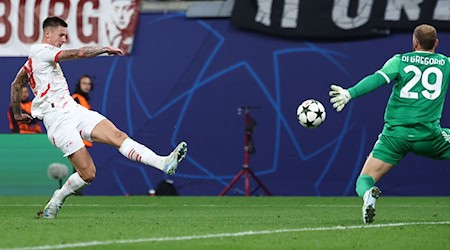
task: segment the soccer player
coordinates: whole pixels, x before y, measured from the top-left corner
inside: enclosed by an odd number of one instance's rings
[[[15,120],[30,121],[31,117],[20,110],[20,100],[22,88],[28,81],[35,96],[32,103],[31,115],[43,121],[46,128],[49,140],[70,160],[77,172],[71,175],[61,189],[56,190],[43,211],[43,217],[51,219],[56,217],[65,199],[76,191],[94,180],[96,171],[95,165],[82,140],[85,139],[114,146],[128,159],[146,164],[161,170],[168,174],[174,174],[180,161],[185,158],[187,151],[187,144],[182,142],[167,156],[159,156],[145,146],[129,138],[127,134],[118,129],[113,123],[97,112],[87,109],[76,103],[69,93],[68,86],[59,63],[60,61],[93,57],[105,53],[109,55],[121,55],[122,51],[118,48],[94,46],[63,50],[61,46],[67,41],[67,22],[57,17],[47,17],[43,23],[43,43],[31,46],[29,58],[24,66],[20,69],[11,85],[11,99]]]
[[[381,69],[359,81],[356,85],[347,89],[332,84],[329,94],[334,108],[340,112],[349,101],[372,91],[393,81],[395,82],[386,109],[384,117],[385,122],[384,127],[364,165],[356,182],[356,192],[363,200],[362,214],[364,223],[372,223],[375,215],[375,203],[381,192],[379,188],[373,185],[379,180],[405,157],[409,152],[434,159],[450,159],[450,130],[446,128],[441,128],[440,123],[444,101],[450,79],[450,59],[446,56],[434,52],[439,43],[436,30],[433,26],[422,24],[414,29],[412,42],[414,51],[408,53],[395,55],[387,61]]]

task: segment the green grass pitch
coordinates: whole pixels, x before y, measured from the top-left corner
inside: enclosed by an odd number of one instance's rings
[[[450,249],[450,197],[381,197],[377,204],[377,215],[373,224],[369,226],[362,225],[361,212],[361,199],[354,197],[146,197],[142,196],[130,197],[69,197],[55,220],[36,219],[35,215],[49,197],[23,196],[2,196],[0,200],[1,219],[0,236],[0,250],[9,249]]]

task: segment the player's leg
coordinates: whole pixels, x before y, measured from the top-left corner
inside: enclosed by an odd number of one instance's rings
[[[75,193],[86,185],[90,183],[95,179],[96,169],[95,165],[92,158],[89,153],[85,146],[68,157],[75,169],[77,171],[71,175],[61,189],[58,195],[58,199],[63,201],[69,196]]]
[[[356,191],[360,197],[363,197],[366,192],[373,187],[374,187],[375,183],[379,181],[382,177],[392,169],[394,165],[373,157],[372,152],[367,159],[356,182]]]
[[[86,148],[83,147],[68,157],[72,164],[75,168],[76,172],[71,175],[64,184],[61,188],[55,191],[52,197],[44,209],[44,218],[51,219],[56,217],[60,209],[66,198],[73,194],[94,180],[95,176],[95,166],[91,157]]]
[[[393,166],[398,164],[405,156],[409,149],[403,140],[386,136],[382,134],[380,134],[369,157],[367,158],[359,176],[356,183],[356,191],[359,196],[363,197],[366,192],[374,186],[376,182],[380,180],[385,174],[391,170]]]
[[[371,153],[365,163],[357,180],[356,185],[356,190],[359,196],[363,198],[362,215],[363,221],[365,224],[372,223],[375,215],[375,210],[376,202],[379,197],[381,193],[380,189],[374,185],[383,176],[392,169],[393,165],[385,162],[376,158],[375,159]]]
[[[95,167],[91,157],[86,149],[76,126],[76,117],[69,113],[61,113],[56,115],[57,119],[49,120],[56,117],[50,117],[45,120],[48,134],[50,141],[67,157],[78,172],[72,174],[67,180],[61,189],[56,190],[44,209],[43,217],[51,219],[55,218],[58,213],[61,206],[67,197],[73,194],[95,178]]]
[[[401,161],[409,150],[408,142],[401,139],[388,137],[384,135],[380,135],[371,153],[367,159],[356,182],[356,191],[363,200],[362,214],[364,223],[372,223],[375,215],[375,204],[381,193],[380,189],[374,185],[378,181],[396,165]]]
[[[185,158],[187,151],[187,144],[183,141],[176,147],[172,153],[167,156],[162,156],[158,155],[146,146],[139,143],[130,138],[127,134],[118,129],[112,122],[107,119],[103,119],[95,125],[90,134],[92,140],[102,143],[108,144],[118,148],[119,152],[126,157],[131,160],[144,163],[144,164],[152,166],[163,171],[168,174],[174,174],[178,166],[178,163]]]
[[[446,128],[438,128],[437,137],[427,140],[414,142],[412,152],[419,155],[435,159],[440,160],[450,159],[450,129]]]

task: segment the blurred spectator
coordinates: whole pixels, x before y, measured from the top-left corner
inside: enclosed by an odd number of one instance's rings
[[[15,120],[12,110],[12,108],[10,104],[7,114],[9,122],[9,126],[12,133],[31,134],[43,133],[42,128],[38,119],[34,119],[29,123],[19,121]],[[27,86],[22,88],[21,102],[20,105],[23,113],[25,113],[31,116],[31,109],[32,103],[29,98],[30,93]]]
[[[89,103],[90,98],[89,94],[93,89],[93,80],[91,76],[87,75],[82,75],[76,84],[76,88],[73,95],[72,96],[75,101],[82,106],[88,109],[92,109]],[[85,140],[83,140],[84,143],[87,148],[93,147],[93,143],[89,141]]]

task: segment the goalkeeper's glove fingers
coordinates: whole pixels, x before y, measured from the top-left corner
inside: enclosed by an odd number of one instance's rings
[[[335,85],[331,85],[329,94],[332,98],[331,97],[330,101],[337,112],[340,112],[351,99],[351,96],[348,90],[342,88],[342,87]]]

